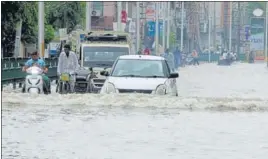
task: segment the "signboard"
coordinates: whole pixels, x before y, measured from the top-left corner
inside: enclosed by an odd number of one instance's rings
[[[60,46],[60,42],[53,42],[49,43],[49,54],[52,55],[56,55],[57,53],[57,48],[61,47]]]
[[[255,59],[258,60],[264,60],[265,56],[264,51],[264,45],[265,47],[264,41],[265,33],[264,35],[265,27],[265,19],[262,17],[254,17],[250,19],[252,20],[251,21],[250,38],[249,36],[250,44],[250,49],[255,51],[256,52]]]
[[[147,36],[151,37],[154,36],[155,36],[156,26],[155,24],[157,24],[153,21],[148,21],[146,27],[147,25],[146,33],[147,31]],[[163,22],[159,22],[159,35],[162,35],[163,29]]]
[[[127,21],[127,12],[124,10],[122,10],[121,13],[121,21],[122,23],[126,23]]]
[[[59,31],[60,40],[64,40],[68,39],[67,30],[67,28],[60,28]]]
[[[103,6],[104,6],[102,1],[92,1],[92,4],[93,8],[91,9],[93,9],[92,13],[89,14],[92,14],[92,16],[103,16]]]
[[[80,42],[83,42],[85,37],[85,34],[80,34]]]
[[[152,19],[152,21],[155,17],[155,3],[151,2],[147,2],[147,5],[145,6],[147,6],[145,11],[146,17],[146,19]]]

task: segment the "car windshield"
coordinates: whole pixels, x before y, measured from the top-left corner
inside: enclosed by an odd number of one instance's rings
[[[165,60],[149,60],[129,59],[119,59],[115,65],[115,66],[111,74],[111,76],[118,77],[138,77],[151,78],[155,78],[159,77],[161,78],[165,78],[169,77],[170,72],[166,62]]]

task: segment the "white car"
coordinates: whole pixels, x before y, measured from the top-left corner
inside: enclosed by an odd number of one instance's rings
[[[125,55],[117,58],[112,68],[109,72],[107,71],[102,71],[100,75],[108,76],[102,88],[101,89],[100,93],[143,93],[147,94],[168,95],[178,96],[177,87],[176,80],[179,76],[179,73],[171,73],[171,72],[166,61],[163,57],[147,55]]]

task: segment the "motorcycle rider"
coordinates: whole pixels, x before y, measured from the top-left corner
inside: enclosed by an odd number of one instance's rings
[[[49,72],[48,71],[48,68],[46,68],[46,64],[45,64],[44,60],[39,58],[38,53],[37,51],[31,53],[31,59],[30,59],[26,62],[24,67],[22,69],[23,72],[27,72],[25,71],[30,67],[34,66],[34,65],[39,67],[44,70],[42,71],[45,73]],[[50,80],[45,74],[42,74],[42,76],[44,83],[43,87],[45,88],[48,93],[51,93]],[[25,92],[25,84],[22,91]]]
[[[77,55],[72,51],[71,50],[71,46],[69,44],[65,44],[64,49],[64,51],[60,53],[60,55],[58,61],[57,73],[59,77],[62,73],[75,73],[78,69],[79,67]],[[70,82],[72,91],[73,91],[75,82]]]

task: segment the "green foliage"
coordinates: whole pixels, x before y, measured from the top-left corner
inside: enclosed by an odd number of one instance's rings
[[[67,28],[67,32],[69,33],[74,29],[76,25],[81,24],[82,20],[85,16],[85,6],[85,2],[62,2],[58,2],[52,1],[54,2],[45,2],[45,10],[47,23],[52,25],[54,29],[65,28]]]
[[[257,1],[255,2],[247,2],[248,4],[247,8],[248,12],[248,14],[251,18],[253,15],[253,11],[258,8],[263,10],[265,15],[266,7],[266,2],[264,1]]]
[[[55,31],[52,25],[45,25],[45,43],[47,44],[54,39],[54,35]]]
[[[2,46],[4,50],[4,53],[9,52],[13,52],[15,42],[16,28],[20,21],[21,19],[22,21],[22,32],[21,38],[22,42],[27,43],[32,43],[37,41],[37,35],[36,37],[37,31],[37,2],[31,2],[8,1],[4,2],[1,2],[1,34],[2,32],[1,40]]]
[[[16,32],[16,27],[22,19],[22,34],[21,38],[22,42],[27,43],[36,43],[38,36],[38,2],[34,1],[2,1],[1,4],[1,39],[2,47],[4,48],[4,52],[7,50],[13,50],[14,48]],[[48,43],[54,38],[54,30],[67,27],[68,34],[74,29],[76,25],[80,24],[84,24],[85,20],[85,14],[86,2],[66,2],[46,1],[45,4],[45,42]]]

